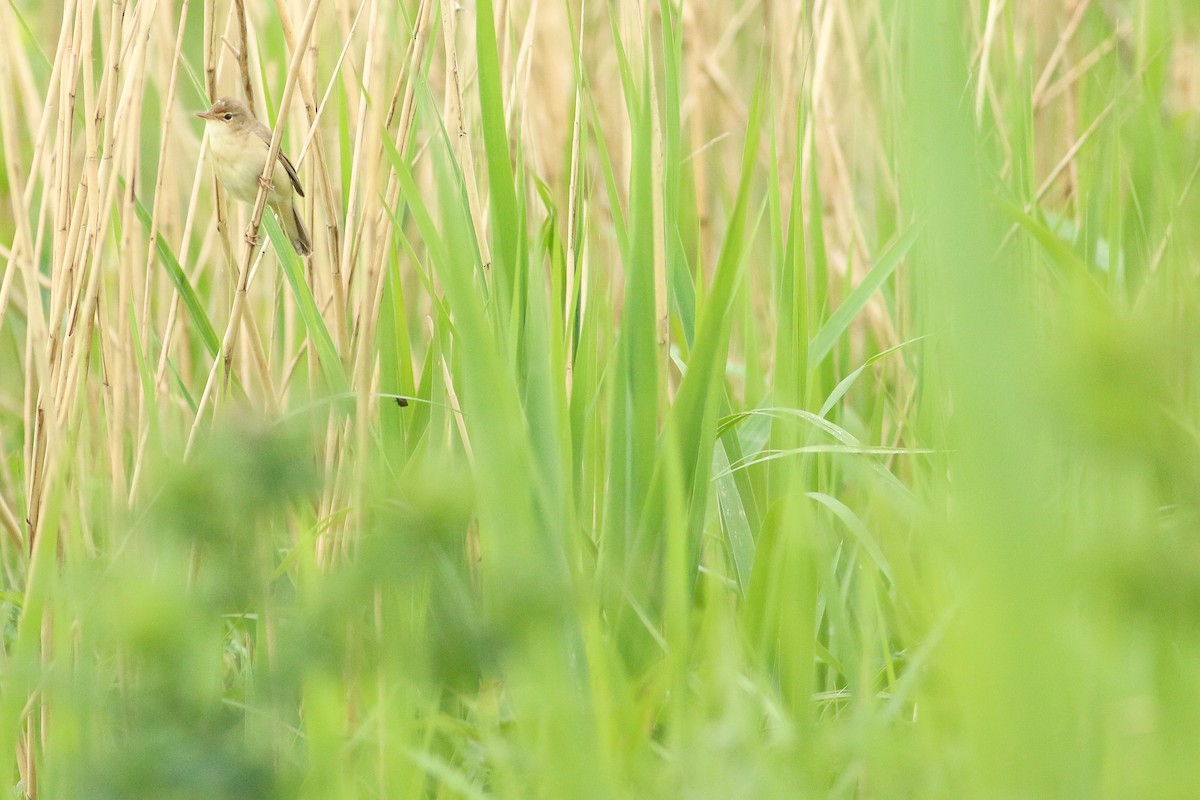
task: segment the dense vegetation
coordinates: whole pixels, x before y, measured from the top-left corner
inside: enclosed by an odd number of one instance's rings
[[[1200,780],[1200,208],[1200,14],[1190,0],[1006,3],[1001,0],[472,0],[194,0],[15,0],[0,6],[0,582],[0,784],[9,796],[59,798],[1068,798],[1190,797]],[[299,168],[314,257],[300,260],[268,210],[257,251],[245,241],[256,210],[226,199],[205,164],[201,112],[217,95],[247,96]]]

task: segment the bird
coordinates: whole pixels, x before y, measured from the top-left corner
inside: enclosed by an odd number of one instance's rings
[[[272,130],[256,119],[248,106],[235,97],[220,97],[206,112],[196,112],[196,116],[205,120],[209,135],[211,161],[217,179],[230,195],[242,201],[253,204],[256,200],[272,137]],[[268,189],[267,201],[278,217],[298,255],[307,256],[312,252],[311,240],[296,207],[293,191],[303,198],[304,194],[295,166],[280,149]]]

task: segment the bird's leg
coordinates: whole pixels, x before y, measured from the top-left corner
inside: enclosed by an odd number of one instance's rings
[[[245,240],[250,244],[252,248],[256,248],[261,240],[260,237],[249,228],[247,228]],[[272,188],[272,183],[271,179],[259,174],[258,179],[259,184],[267,193],[268,199]]]

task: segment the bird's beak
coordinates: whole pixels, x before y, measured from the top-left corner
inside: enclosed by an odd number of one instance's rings
[[[215,116],[211,110],[203,112],[195,112],[195,116],[203,119],[210,120],[215,119]]]

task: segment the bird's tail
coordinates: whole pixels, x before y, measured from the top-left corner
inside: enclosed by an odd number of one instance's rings
[[[300,256],[307,256],[311,254],[312,250],[311,240],[302,220],[298,210],[293,202],[288,212],[279,215],[293,247]]]

